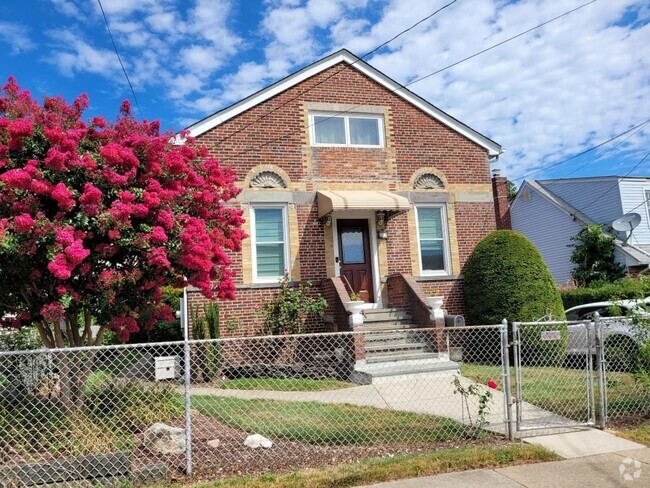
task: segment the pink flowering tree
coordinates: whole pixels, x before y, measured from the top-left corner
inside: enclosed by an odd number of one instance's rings
[[[99,344],[105,330],[114,330],[122,341],[141,328],[152,328],[159,321],[172,319],[172,310],[162,303],[162,286],[170,284],[181,287],[189,284],[199,288],[206,297],[233,298],[235,288],[227,251],[238,251],[243,237],[241,211],[226,203],[238,194],[234,173],[207,155],[207,150],[187,137],[184,144],[172,144],[173,135],[160,133],[158,122],[137,121],[131,116],[128,102],[123,102],[117,122],[108,122],[98,116],[87,122],[81,117],[89,102],[84,94],[68,105],[62,98],[46,98],[39,104],[11,78],[0,91],[0,299],[0,313],[4,326],[36,326],[45,345],[50,348]],[[93,335],[90,325],[99,325],[99,332]]]

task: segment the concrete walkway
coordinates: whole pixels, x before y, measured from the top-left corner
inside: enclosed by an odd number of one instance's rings
[[[401,380],[369,385],[364,385],[335,390],[307,392],[223,389],[192,386],[192,395],[209,395],[247,399],[261,399],[308,402],[313,401],[324,403],[357,405],[441,416],[450,418],[469,425],[476,422],[478,409],[476,397],[470,397],[466,405],[461,395],[455,392],[453,373],[445,372],[410,380]],[[487,386],[480,386],[493,395],[486,418],[488,422],[487,429],[501,434],[505,433],[504,416],[504,396],[501,391],[488,389]],[[572,421],[525,402],[524,407],[528,415],[537,418],[543,418],[550,424],[568,425]],[[461,385],[466,388],[475,382],[458,375]]]
[[[418,488],[423,487],[470,488],[478,487],[493,488],[561,488],[586,487],[591,488],[604,487],[650,487],[650,448],[642,448],[552,462],[515,466],[491,470],[482,469],[409,479],[371,485],[374,488]]]

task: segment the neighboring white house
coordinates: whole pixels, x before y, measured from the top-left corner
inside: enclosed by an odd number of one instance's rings
[[[528,180],[523,182],[510,208],[512,229],[523,234],[534,243],[547,263],[556,282],[562,284],[569,282],[574,265],[570,259],[574,242],[570,239],[586,225],[592,223],[609,224],[626,213],[633,212],[641,214],[641,222],[625,244],[625,233],[617,234],[616,247],[617,260],[626,266],[630,273],[635,274],[647,271],[650,260],[650,178],[608,176],[604,177],[578,178],[554,180]]]

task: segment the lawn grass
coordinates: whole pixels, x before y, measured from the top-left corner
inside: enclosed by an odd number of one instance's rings
[[[523,391],[524,401],[577,421],[585,421],[587,416],[587,383],[586,370],[577,368],[537,367],[526,366],[522,369]],[[624,415],[650,414],[650,391],[630,373],[616,372],[607,372],[607,383],[608,415],[612,417]],[[461,364],[461,375],[484,384],[489,379],[494,379],[496,367],[492,365]],[[597,407],[599,394],[597,381],[594,373],[594,391]],[[511,368],[511,379],[514,395],[514,368]]]
[[[220,386],[221,389],[258,390],[281,391],[319,391],[332,390],[358,386],[354,383],[332,380],[323,380],[296,378],[240,378],[224,381]]]
[[[557,455],[540,446],[523,444],[512,444],[500,446],[469,446],[456,449],[447,449],[419,454],[402,455],[391,458],[379,458],[363,460],[359,462],[321,468],[296,471],[289,474],[266,474],[256,477],[240,477],[193,485],[198,488],[208,487],[221,488],[239,487],[254,488],[297,488],[301,487],[320,488],[340,488],[421,476],[427,476],[455,471],[485,468],[496,468],[509,465],[551,461],[561,459]]]
[[[234,428],[249,432],[256,432],[272,439],[283,439],[319,445],[370,445],[378,443],[409,443],[425,444],[464,438],[488,437],[492,434],[467,426],[454,420],[442,417],[344,404],[327,404],[316,402],[300,402],[254,399],[245,400],[234,398],[211,396],[194,396],[192,407],[204,414],[212,416]]]
[[[634,427],[618,429],[614,433],[619,436],[646,446],[650,447],[650,421],[647,421],[642,424]]]

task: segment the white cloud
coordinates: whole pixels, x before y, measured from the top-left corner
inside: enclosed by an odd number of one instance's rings
[[[72,32],[64,30],[52,31],[47,34],[54,40],[59,47],[59,51],[54,51],[49,54],[45,61],[53,65],[65,76],[71,76],[77,72],[81,73],[85,72],[103,76],[107,78],[115,77],[119,72],[119,66],[115,54],[112,50],[95,48]]]
[[[37,45],[29,38],[29,29],[25,26],[21,24],[3,21],[0,21],[0,42],[7,44],[10,48],[12,54],[17,54],[35,49]]]

